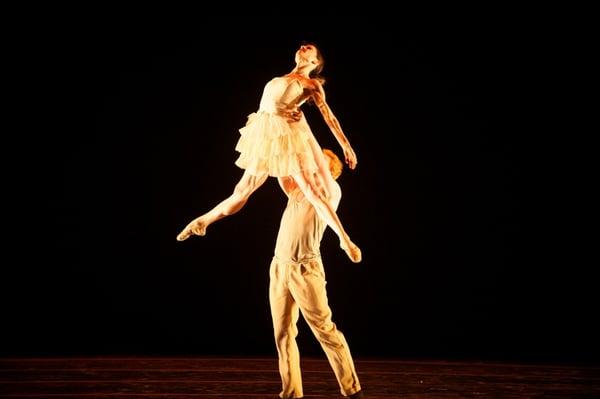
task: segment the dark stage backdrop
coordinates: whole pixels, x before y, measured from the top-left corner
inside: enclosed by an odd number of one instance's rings
[[[256,110],[265,82],[292,69],[295,50],[303,40],[315,42],[324,52],[327,99],[359,157],[356,171],[345,170],[339,181],[344,194],[338,213],[355,241],[363,250],[364,262],[353,265],[338,247],[335,235],[328,229],[322,248],[334,321],[345,334],[356,356],[594,361],[598,359],[597,328],[593,326],[596,298],[588,264],[581,263],[572,245],[574,232],[567,228],[566,191],[549,184],[565,155],[557,145],[548,153],[552,114],[536,121],[543,93],[537,91],[539,58],[535,50],[545,38],[487,21],[446,23],[398,28],[403,24],[381,17],[323,17],[320,23],[276,17],[244,20],[205,17],[195,25],[178,26],[175,22],[73,22],[49,27],[23,49],[26,64],[20,72],[26,93],[20,120],[23,155],[9,167],[15,202],[5,210],[10,221],[2,278],[2,356],[111,354],[275,356],[268,302],[268,268],[285,199],[275,180],[270,178],[239,214],[209,227],[207,236],[177,243],[175,236],[191,220],[227,196],[241,175],[234,148],[247,115]],[[315,107],[305,106],[305,113],[319,142],[343,155]],[[317,355],[322,352],[302,320],[299,338],[302,354]]]

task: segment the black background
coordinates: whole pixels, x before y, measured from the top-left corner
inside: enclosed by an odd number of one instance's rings
[[[6,146],[11,205],[5,208],[7,233],[2,285],[2,356],[126,354],[177,355],[275,355],[268,303],[268,268],[285,199],[274,179],[269,179],[239,214],[211,226],[206,237],[177,242],[174,237],[190,220],[225,198],[241,175],[234,148],[247,115],[256,110],[265,82],[292,69],[294,52],[303,40],[315,42],[324,53],[327,99],[359,157],[356,171],[345,170],[339,180],[344,194],[338,213],[355,242],[363,249],[363,263],[353,265],[340,250],[333,232],[326,232],[322,248],[334,321],[345,334],[355,356],[508,359],[535,361],[598,361],[595,291],[591,271],[594,263],[582,261],[572,220],[576,211],[563,178],[570,154],[565,146],[554,139],[559,129],[546,95],[560,84],[546,80],[544,48],[552,35],[523,21],[504,23],[484,18],[406,25],[391,17],[323,15],[310,16],[217,17],[201,15],[195,23],[138,18],[48,21],[18,50],[17,79],[15,146]],[[343,154],[314,106],[304,110],[320,144]],[[299,339],[303,355],[320,355],[321,350],[302,320]]]

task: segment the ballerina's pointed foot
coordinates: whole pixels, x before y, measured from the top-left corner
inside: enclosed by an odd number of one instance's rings
[[[346,253],[351,260],[352,262],[357,263],[361,262],[362,258],[362,254],[360,248],[353,243],[350,243],[350,245],[346,247],[342,246],[341,247]]]
[[[183,241],[187,239],[193,235],[204,236],[206,233],[206,229],[208,225],[200,219],[196,219],[190,223],[181,231],[177,237],[177,241]]]

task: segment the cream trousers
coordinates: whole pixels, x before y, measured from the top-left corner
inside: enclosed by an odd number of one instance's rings
[[[343,335],[332,321],[332,313],[328,303],[324,268],[320,257],[309,259],[303,262],[284,261],[274,257],[271,263],[269,296],[275,339],[279,360],[279,368],[282,384],[281,398],[299,398],[303,397],[299,352],[296,341],[298,331],[296,326],[300,311],[323,349],[334,372],[340,387],[342,395],[348,396],[357,392],[361,389],[348,345]]]

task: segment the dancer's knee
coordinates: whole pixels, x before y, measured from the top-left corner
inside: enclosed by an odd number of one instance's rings
[[[320,333],[328,334],[329,333],[336,330],[336,327],[334,323],[330,320],[316,320],[311,323],[314,329]]]
[[[295,339],[298,333],[298,329],[293,326],[287,325],[285,326],[281,326],[281,328],[275,328],[274,331],[274,337],[276,342],[280,343],[284,343],[288,341],[290,339]]]
[[[244,181],[240,181],[235,187],[232,196],[239,200],[243,200],[247,199],[250,195],[252,191],[252,185],[248,182]]]
[[[248,199],[255,190],[262,185],[268,176],[264,175],[258,176],[245,175],[242,178],[236,185],[233,192],[232,196],[236,197],[236,199],[244,201]]]
[[[342,345],[343,343],[339,336],[342,336],[341,331],[337,330],[336,325],[332,322],[325,322],[323,323],[317,323],[312,325],[312,329],[314,334],[318,341],[324,344],[331,346],[335,346]]]
[[[316,185],[309,181],[306,181],[306,184],[304,185],[303,192],[306,197],[312,202],[319,201],[325,201],[326,199],[319,188]]]

